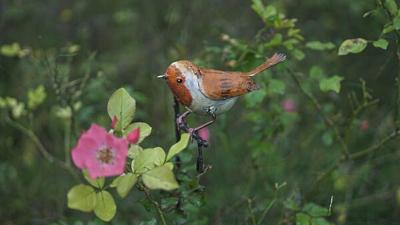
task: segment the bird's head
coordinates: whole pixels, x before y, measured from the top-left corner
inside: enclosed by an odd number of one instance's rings
[[[167,82],[167,83],[174,95],[183,105],[188,106],[192,103],[192,98],[189,89],[191,88],[187,81],[193,79],[197,79],[197,75],[198,67],[189,61],[181,60],[182,61],[177,61],[171,64],[163,75],[159,75],[158,78],[164,78]]]

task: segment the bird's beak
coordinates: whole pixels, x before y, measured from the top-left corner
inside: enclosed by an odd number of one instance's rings
[[[158,75],[157,78],[161,78],[166,79],[166,75],[164,74],[160,75]]]

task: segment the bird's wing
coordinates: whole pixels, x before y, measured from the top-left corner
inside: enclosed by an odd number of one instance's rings
[[[209,98],[215,100],[221,100],[239,96],[259,88],[251,78],[248,74],[240,72],[226,72],[217,70],[201,68],[200,70],[199,79],[201,91]]]

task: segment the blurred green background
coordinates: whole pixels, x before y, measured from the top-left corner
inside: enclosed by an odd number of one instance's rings
[[[205,162],[213,167],[198,181],[205,188],[188,194],[181,212],[166,212],[170,224],[386,224],[400,224],[400,156],[398,136],[399,86],[395,79],[399,74],[397,31],[381,34],[383,28],[393,18],[395,30],[396,15],[379,8],[380,1],[393,7],[394,1],[354,0],[301,0],[259,1],[227,0],[165,1],[119,1],[103,0],[75,1],[1,0],[0,5],[0,94],[2,98],[0,128],[0,223],[5,225],[28,224],[104,224],[92,215],[67,209],[66,194],[69,188],[78,182],[73,175],[41,154],[42,147],[59,160],[66,160],[80,133],[95,122],[109,128],[111,122],[106,113],[107,98],[119,87],[125,87],[137,101],[136,121],[144,121],[153,127],[152,135],[144,142],[144,146],[169,146],[175,142],[173,98],[165,82],[156,78],[174,61],[181,59],[193,60],[200,65],[229,70],[248,70],[276,51],[288,54],[287,62],[255,78],[263,88],[241,99],[230,112],[220,117],[211,127],[211,146],[205,150]],[[111,224],[156,224],[156,213],[150,208],[140,193],[134,191],[125,199],[118,199],[118,212]],[[338,48],[344,40],[359,37],[369,40],[368,46],[362,53],[338,56]],[[195,145],[181,156],[184,163],[180,176],[195,178]],[[320,90],[320,81],[335,75],[343,77],[340,93]],[[372,42],[384,37],[390,46],[385,50],[373,47]],[[329,47],[310,47],[310,41],[330,42]],[[168,201],[168,193],[155,193],[162,204]],[[365,154],[348,159],[345,153],[357,153],[366,150]],[[189,123],[199,123],[206,118],[193,116]],[[322,208],[330,211],[327,215],[318,215]],[[284,22],[286,17],[298,19]],[[183,184],[192,182],[181,178]]]

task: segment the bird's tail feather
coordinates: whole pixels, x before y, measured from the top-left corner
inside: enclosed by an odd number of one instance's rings
[[[249,72],[248,73],[249,76],[253,76],[275,65],[286,60],[286,55],[281,53],[275,53],[272,57],[267,59],[265,62]]]

